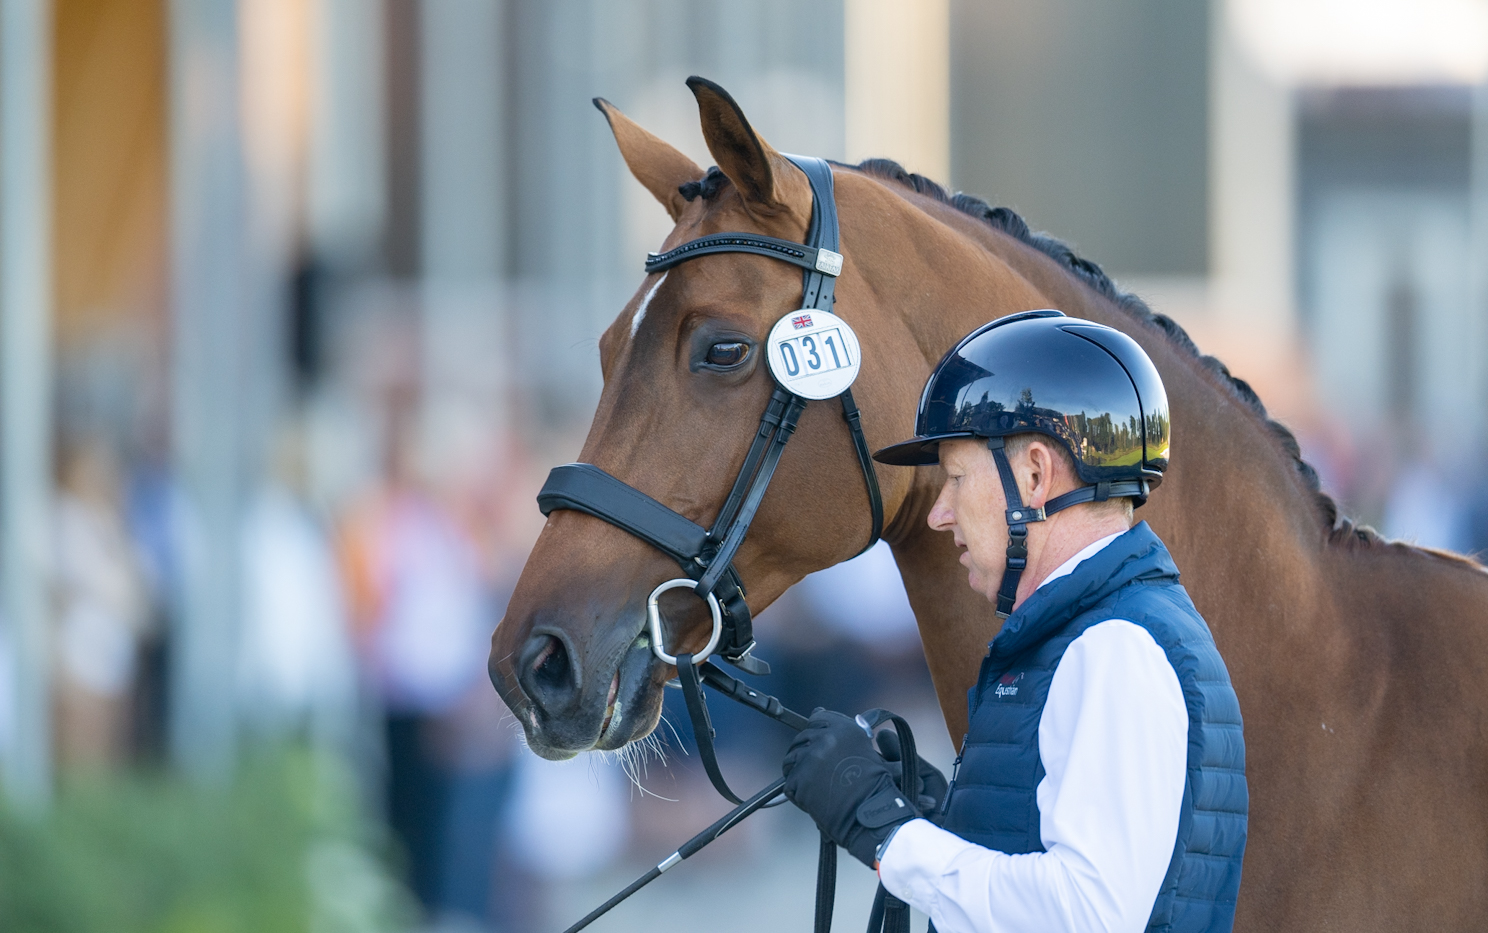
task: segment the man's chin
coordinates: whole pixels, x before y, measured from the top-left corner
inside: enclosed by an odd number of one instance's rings
[[[973,569],[968,572],[968,584],[972,590],[985,596],[988,595],[988,588],[984,577],[977,571]]]

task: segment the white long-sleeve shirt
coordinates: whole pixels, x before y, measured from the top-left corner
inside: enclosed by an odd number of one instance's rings
[[[1038,730],[1039,754],[1046,773],[1036,790],[1044,852],[1010,855],[973,844],[920,818],[902,826],[884,850],[878,871],[886,890],[930,916],[940,933],[1056,933],[1060,931],[1139,933],[1147,923],[1175,844],[1186,772],[1188,716],[1177,675],[1151,634],[1128,620],[1112,619],[1091,626],[1069,645],[1053,675]],[[1083,549],[1043,581],[1040,586],[1067,574],[1118,536],[1112,535]]]

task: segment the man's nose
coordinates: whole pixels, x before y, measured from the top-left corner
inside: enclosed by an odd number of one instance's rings
[[[940,531],[947,530],[954,522],[954,515],[951,509],[943,504],[942,500],[938,498],[932,507],[927,517],[927,523],[933,530]]]

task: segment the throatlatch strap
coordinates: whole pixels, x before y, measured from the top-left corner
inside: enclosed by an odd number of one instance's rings
[[[883,506],[880,488],[876,480],[875,465],[861,426],[861,415],[849,387],[840,396],[844,419],[848,425],[861,468],[866,478],[873,478],[866,483],[871,513],[871,530],[868,542],[857,554],[862,554],[873,547],[881,537],[883,522]]]
[[[729,787],[723,777],[717,761],[714,745],[715,732],[712,726],[699,681],[696,667],[691,654],[678,654],[677,659],[677,670],[700,758],[711,783],[720,794],[732,803],[739,804],[743,802]]]

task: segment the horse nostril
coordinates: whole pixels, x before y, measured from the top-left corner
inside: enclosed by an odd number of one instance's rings
[[[567,706],[577,697],[579,684],[570,653],[564,640],[552,634],[536,634],[530,639],[526,650],[520,680],[525,691],[536,706],[548,712]]]
[[[561,641],[550,635],[542,636],[547,642],[535,662],[533,667],[534,681],[547,688],[562,687],[567,681],[569,672],[567,650]]]

